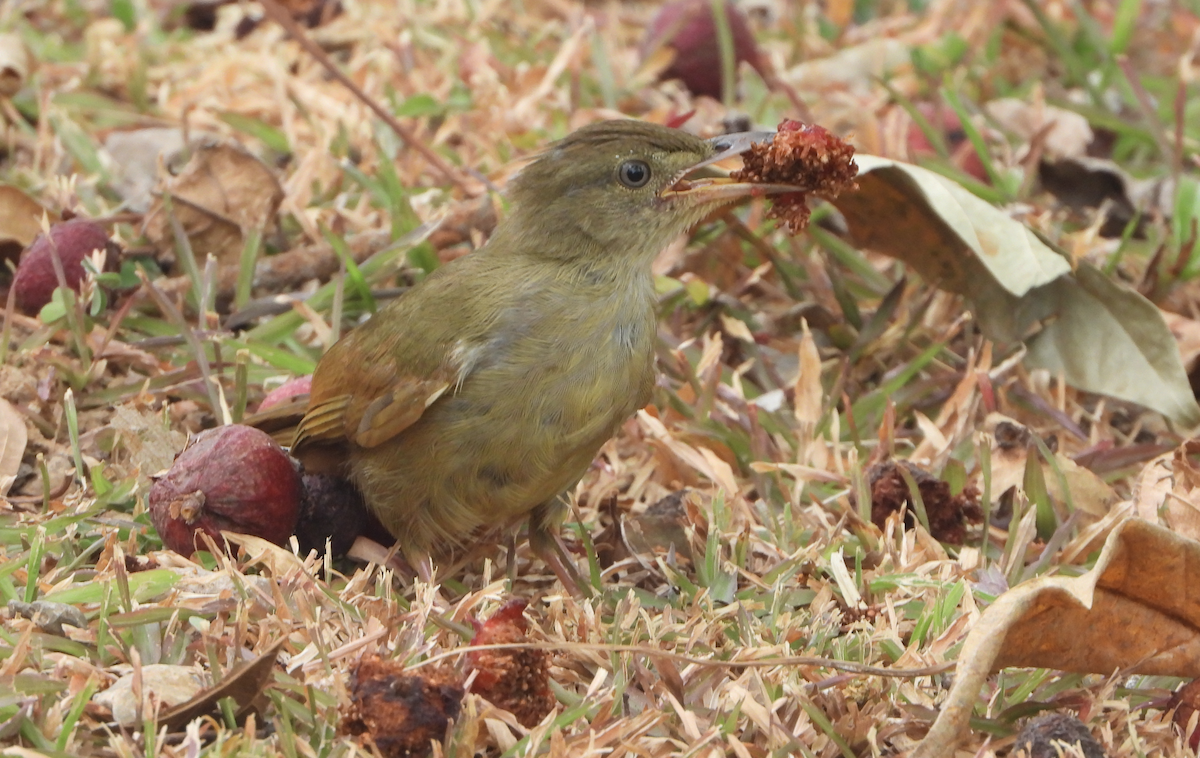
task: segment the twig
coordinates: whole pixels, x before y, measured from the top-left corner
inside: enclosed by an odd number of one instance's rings
[[[506,643],[494,645],[478,645],[466,646],[434,655],[411,665],[413,669],[434,664],[439,661],[472,652],[485,650],[518,649],[541,650],[549,652],[561,652],[565,650],[584,650],[602,652],[629,652],[661,657],[675,662],[722,668],[756,668],[790,666],[818,666],[863,675],[910,678],[936,675],[953,669],[957,664],[949,662],[913,669],[896,669],[812,656],[772,656],[768,658],[720,660],[676,653],[642,645],[578,643]]]
[[[292,38],[336,79],[386,123],[405,143],[423,156],[431,166],[456,186],[471,196],[479,193],[472,190],[466,178],[433,150],[422,142],[408,129],[337,67],[329,57],[307,34],[303,29],[276,0],[260,0],[266,14],[283,27]]]

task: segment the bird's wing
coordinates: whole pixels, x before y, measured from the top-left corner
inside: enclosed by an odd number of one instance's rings
[[[348,442],[369,449],[393,439],[416,422],[433,403],[454,391],[472,370],[475,356],[468,346],[484,342],[499,309],[479,306],[499,299],[480,291],[497,286],[498,278],[485,272],[494,263],[477,253],[448,264],[333,346],[320,362],[314,375],[309,408],[298,428],[292,448],[340,446]],[[458,319],[431,319],[429,313],[444,312],[447,304],[470,313]]]
[[[369,376],[355,379],[355,392],[318,397],[315,383],[313,400],[298,427],[293,443],[294,450],[311,445],[334,444],[349,441],[362,447],[371,448],[390,440],[417,421],[428,407],[452,386],[455,378],[440,368],[428,375],[422,376],[365,369]]]

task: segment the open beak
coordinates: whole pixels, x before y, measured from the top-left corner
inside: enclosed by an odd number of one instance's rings
[[[698,204],[725,202],[745,197],[805,191],[805,187],[795,185],[741,182],[726,176],[706,176],[698,178],[687,178],[698,171],[746,152],[755,144],[772,141],[775,133],[768,131],[753,131],[723,135],[707,141],[717,150],[714,155],[688,168],[666,189],[659,194],[664,199],[680,198]]]

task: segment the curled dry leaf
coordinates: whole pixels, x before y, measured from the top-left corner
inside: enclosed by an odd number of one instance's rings
[[[1141,674],[1183,677],[1200,677],[1200,606],[1184,588],[1191,587],[1200,568],[1200,543],[1181,537],[1161,527],[1133,517],[1119,524],[1109,535],[1094,568],[1080,577],[1040,577],[1005,592],[976,621],[963,644],[952,688],[930,732],[913,753],[913,758],[940,758],[951,754],[967,728],[981,687],[991,672],[1007,667],[1034,667],[1109,675],[1117,669],[1132,669]]]
[[[1030,229],[954,182],[927,169],[862,153],[855,158],[860,168],[857,191],[845,192],[832,202],[847,220],[852,241],[858,246],[902,260],[933,285],[972,299],[981,327],[991,339],[1008,340],[1019,339],[1032,321],[1049,315],[1049,306],[1027,314],[1020,298],[1070,272],[1070,263],[1041,241]]]
[[[1155,306],[1137,292],[1114,281],[1084,261],[1073,269],[1066,257],[1055,252],[1030,229],[952,181],[919,167],[873,156],[859,155],[858,191],[845,192],[833,201],[846,219],[852,241],[860,247],[901,259],[934,285],[969,298],[981,329],[991,340],[1028,340],[1027,364],[1064,377],[1073,387],[1145,405],[1188,427],[1200,422],[1200,411],[1187,380],[1174,339]],[[1030,337],[1029,332],[1044,321],[1041,331]]]
[[[32,69],[33,61],[20,36],[14,33],[0,33],[0,97],[11,97],[19,91],[27,79]]]
[[[171,731],[177,731],[193,720],[219,711],[221,701],[227,698],[232,699],[235,705],[235,718],[240,722],[254,707],[271,679],[277,657],[286,640],[282,638],[257,657],[229,672],[217,683],[201,691],[193,691],[193,696],[161,712],[158,719],[158,727],[166,727]]]
[[[174,242],[170,213],[174,214],[189,237],[194,253],[199,261],[211,252],[222,265],[239,261],[247,232],[270,227],[283,196],[283,189],[273,171],[263,162],[239,146],[205,140],[193,144],[194,152],[176,176],[164,178],[157,198],[148,212],[143,231],[163,253],[172,250]],[[167,211],[163,195],[170,197],[171,211]]]

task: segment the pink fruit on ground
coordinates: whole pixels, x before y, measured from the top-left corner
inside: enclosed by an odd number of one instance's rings
[[[642,51],[645,55],[663,46],[672,48],[676,54],[672,63],[662,74],[663,79],[680,79],[693,94],[720,98],[722,81],[719,39],[711,0],[677,0],[663,5],[651,23]],[[744,13],[726,0],[723,3],[733,42],[736,63],[746,62],[762,73],[761,55]]]
[[[205,544],[196,540],[200,530],[212,536],[218,545],[223,545],[222,530],[258,536],[281,546],[289,539],[295,528],[302,497],[301,480],[296,464],[265,432],[244,425],[230,425],[202,432],[176,459],[171,468],[154,482],[149,495],[151,519],[165,546],[187,557]]]
[[[268,409],[282,404],[298,396],[310,394],[312,385],[312,374],[298,377],[288,381],[270,392],[264,398],[256,411],[260,413]]]
[[[12,286],[15,293],[17,307],[26,314],[34,315],[50,301],[54,290],[59,284],[53,262],[53,254],[56,249],[62,265],[66,284],[77,291],[85,273],[82,261],[97,249],[107,249],[106,268],[115,268],[119,249],[109,238],[105,228],[94,221],[78,218],[51,226],[49,236],[42,234],[35,238],[20,259]]]

